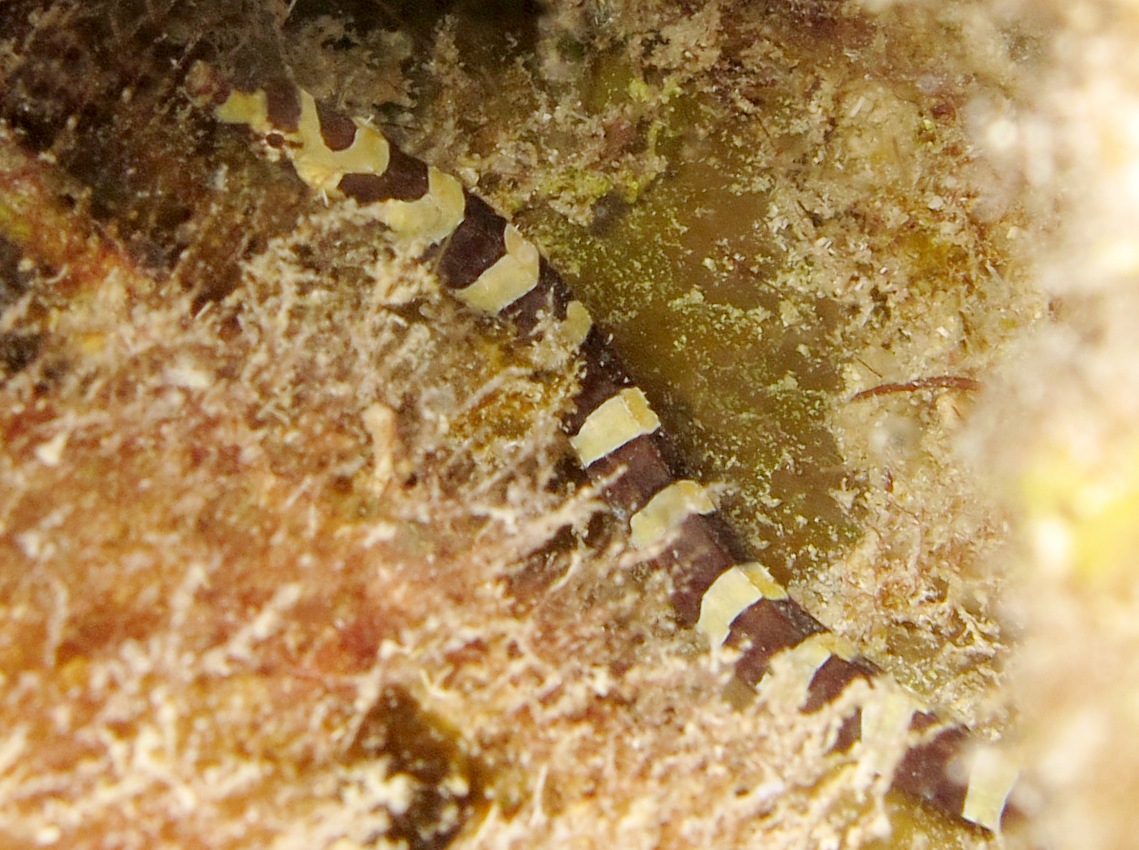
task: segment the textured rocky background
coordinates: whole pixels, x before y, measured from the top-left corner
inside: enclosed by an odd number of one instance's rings
[[[644,571],[566,469],[555,417],[573,390],[563,352],[527,349],[438,296],[429,266],[378,239],[365,214],[309,200],[288,170],[260,160],[239,132],[214,126],[181,90],[190,62],[205,57],[247,82],[288,69],[302,85],[382,124],[410,150],[460,175],[537,237],[601,317],[701,475],[723,482],[723,505],[811,610],[931,702],[1009,741],[1026,765],[1030,823],[1005,838],[1009,846],[1130,847],[1139,764],[1134,748],[1137,483],[1134,223],[1139,195],[1139,73],[1133,57],[1139,12],[1130,3],[905,2],[527,3],[10,2],[0,7],[0,424],[0,713],[0,842],[10,847],[443,847],[975,847],[989,842],[886,796],[880,774],[906,743],[825,757],[838,710],[804,718],[773,697],[736,712],[718,697],[724,679],[694,639],[671,628],[665,582]]]

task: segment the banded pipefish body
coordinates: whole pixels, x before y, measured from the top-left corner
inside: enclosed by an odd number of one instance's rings
[[[757,689],[775,664],[790,672],[801,691],[800,710],[811,713],[834,701],[853,680],[874,681],[887,675],[799,605],[761,563],[747,558],[748,547],[717,510],[704,485],[677,474],[672,451],[650,402],[611,350],[608,339],[533,242],[455,178],[403,152],[373,125],[328,107],[287,79],[271,79],[252,91],[235,87],[210,66],[197,64],[186,83],[195,101],[208,105],[217,121],[243,126],[263,142],[263,149],[288,162],[308,188],[332,202],[346,198],[371,207],[378,223],[397,237],[417,241],[432,253],[442,285],[473,310],[508,321],[527,336],[545,319],[552,321],[567,343],[578,349],[582,370],[577,394],[563,424],[577,462],[602,493],[613,513],[627,523],[630,542],[671,573],[672,601],[679,624],[698,629],[714,647],[729,646],[739,651],[733,674],[740,685]],[[1018,774],[997,752],[978,743],[965,726],[946,722],[914,697],[901,696],[892,705],[919,735],[893,775],[894,786],[956,819],[994,831],[1019,811],[1008,801]],[[883,719],[857,709],[840,728],[834,747],[844,750]]]

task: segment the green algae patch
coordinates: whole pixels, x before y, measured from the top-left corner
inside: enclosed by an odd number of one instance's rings
[[[855,485],[841,469],[837,446],[824,424],[827,397],[839,384],[835,365],[839,356],[827,319],[828,311],[805,287],[806,268],[788,269],[786,253],[771,235],[772,197],[763,178],[763,163],[748,143],[749,127],[724,115],[711,122],[712,104],[688,110],[716,127],[673,161],[667,176],[655,182],[636,202],[594,228],[575,226],[572,222],[536,216],[533,225],[556,259],[564,255],[574,271],[574,287],[613,335],[613,343],[662,413],[666,428],[678,440],[700,478],[730,482],[723,506],[752,535],[767,564],[783,574],[834,552],[836,544],[853,539],[857,521],[845,509],[853,500]]]

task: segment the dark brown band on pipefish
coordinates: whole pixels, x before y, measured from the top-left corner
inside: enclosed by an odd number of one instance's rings
[[[324,143],[330,150],[336,152],[346,150],[351,147],[356,137],[357,128],[355,121],[317,101],[316,107],[321,136]]]
[[[960,814],[963,810],[968,789],[968,783],[955,780],[952,763],[968,748],[970,734],[960,726],[951,726],[938,733],[930,742],[917,744],[907,752],[895,773],[894,785],[945,812]],[[915,715],[913,727],[917,729],[936,723],[936,718],[927,712]]]
[[[504,234],[507,223],[504,218],[496,214],[485,201],[468,192],[466,196],[464,219],[446,241],[439,263],[438,271],[443,284],[452,289],[462,289],[474,283],[479,277],[506,253]]]
[[[726,542],[731,530],[718,514],[706,515],[691,515],[684,520],[667,549],[668,559],[673,571],[673,587],[672,600],[679,622],[686,627],[694,626],[699,618],[704,595],[718,576],[739,562]]]
[[[816,672],[810,684],[807,699],[803,705],[803,710],[809,713],[818,710],[838,697],[848,684],[857,679],[870,679],[880,674],[880,670],[869,662],[858,658],[847,660],[833,654]]]
[[[629,385],[630,381],[623,367],[616,361],[606,339],[604,332],[595,326],[590,332],[581,348],[582,372],[574,408],[563,421],[567,433],[576,433],[591,413],[603,402],[617,393],[621,388]]]
[[[769,669],[771,659],[779,652],[798,645],[810,635],[825,633],[825,628],[795,603],[789,600],[759,599],[733,621],[727,644],[743,650],[736,666],[736,676],[746,684],[753,687],[761,681]]]
[[[264,88],[266,99],[267,118],[272,125],[283,132],[292,133],[298,130],[302,114],[302,107],[298,89],[287,78],[275,78],[267,83]]]
[[[428,166],[421,161],[402,152],[398,148],[391,146],[388,166],[383,174],[359,173],[348,173],[343,176],[338,185],[341,192],[363,204],[387,200],[415,201],[423,197],[428,191]]]
[[[479,197],[468,192],[466,196],[464,218],[444,244],[437,268],[442,281],[448,288],[460,290],[472,285],[486,272],[506,255],[505,231],[509,223]],[[573,295],[558,273],[545,258],[540,257],[538,284],[501,310],[500,317],[513,323],[522,337],[529,337],[543,316],[551,316],[556,322],[565,319],[567,306]]]
[[[502,317],[514,323],[520,335],[526,338],[530,335],[543,315],[548,314],[556,321],[561,321],[567,317],[566,309],[573,295],[560,276],[543,255],[540,259],[538,283],[534,288],[502,311]]]
[[[594,463],[589,470],[591,478],[602,483],[602,496],[614,509],[618,516],[626,519],[646,504],[652,496],[672,481],[675,476],[665,457],[660,437],[652,434],[641,436],[625,444]]]

